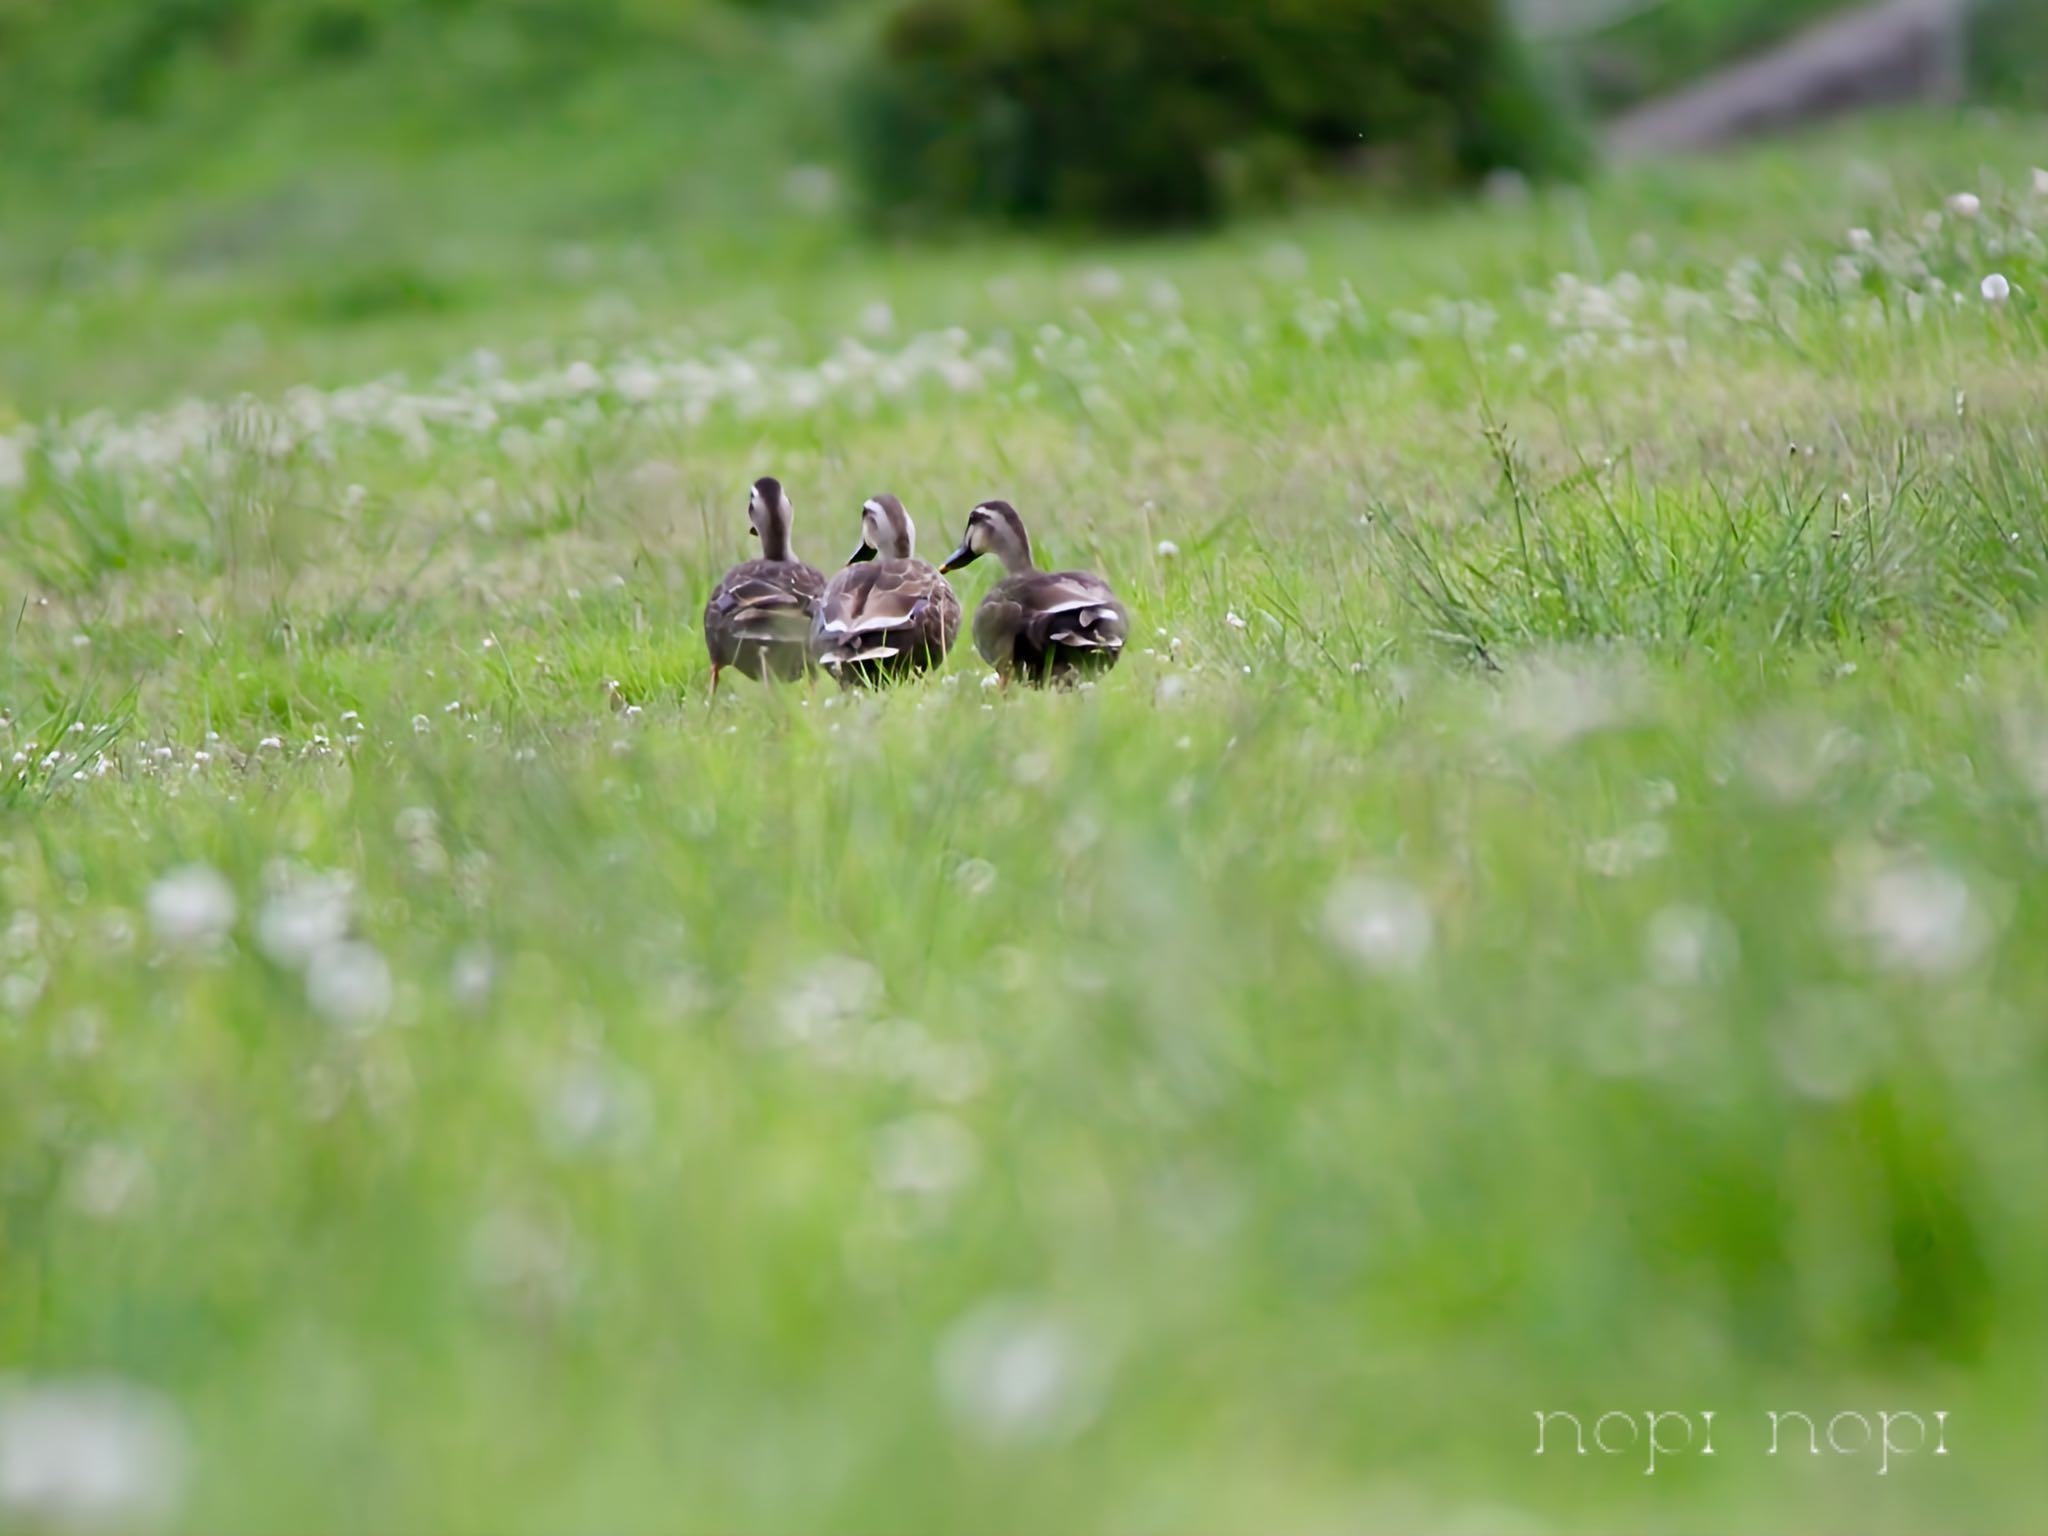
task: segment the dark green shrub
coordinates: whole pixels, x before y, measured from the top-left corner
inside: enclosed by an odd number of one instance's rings
[[[1580,143],[1546,92],[1493,0],[966,0],[905,0],[888,18],[857,102],[868,184],[883,209],[1119,225],[1164,224],[1212,219],[1235,194],[1271,184],[1284,166],[1379,165],[1404,180],[1433,184],[1507,167],[1543,174],[1576,169]]]
[[[145,107],[164,70],[187,48],[227,55],[234,51],[250,23],[252,7],[248,0],[165,0],[156,6],[123,8],[109,12],[95,93],[105,110],[130,113]]]
[[[343,0],[331,0],[310,7],[300,23],[299,46],[305,57],[312,60],[339,61],[357,58],[370,52],[376,43],[379,17],[369,7]]]

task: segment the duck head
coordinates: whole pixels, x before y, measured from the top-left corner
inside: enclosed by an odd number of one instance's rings
[[[754,482],[749,505],[750,532],[760,539],[765,559],[786,560],[791,558],[791,532],[793,520],[793,508],[779,480],[772,477],[764,477]]]
[[[941,571],[951,571],[971,563],[985,554],[995,554],[1009,573],[1018,574],[1034,569],[1030,539],[1019,514],[1007,501],[995,500],[980,504],[970,513],[960,546],[943,563]]]
[[[848,560],[849,565],[873,559],[909,559],[913,557],[915,531],[912,519],[900,500],[893,495],[883,494],[866,502],[862,511],[862,543]]]

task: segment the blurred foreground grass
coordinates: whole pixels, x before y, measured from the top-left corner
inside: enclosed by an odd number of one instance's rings
[[[431,313],[307,303],[335,274],[290,238],[220,261],[139,236],[10,287],[0,562],[9,595],[0,898],[0,1450],[129,1476],[0,1480],[1,1519],[55,1524],[60,1498],[208,1530],[2024,1530],[2037,1507],[2042,1416],[2048,715],[2041,310],[2048,191],[2020,151],[2034,124],[1897,125],[1519,205],[1376,221],[1335,211],[1196,244],[1091,250],[975,243],[884,260],[795,217],[712,272],[674,231],[400,246],[451,300]],[[887,698],[737,688],[710,707],[696,615],[714,571],[743,554],[745,484],[773,470],[793,488],[799,548],[831,564],[869,493],[899,491],[937,547],[978,497],[1010,495],[1054,561],[1095,564],[1124,589],[1140,636],[1121,670],[1088,694],[996,698],[971,656]],[[1537,1408],[1718,1411],[1716,1459],[1533,1458]],[[1763,1410],[1948,1412],[1948,1458],[1767,1458]],[[50,1395],[89,1375],[126,1384],[55,1413]]]

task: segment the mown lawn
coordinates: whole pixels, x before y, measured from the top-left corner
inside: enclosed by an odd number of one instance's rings
[[[0,446],[0,757],[0,1525],[47,1524],[64,1488],[195,1531],[2020,1531],[2038,1517],[2048,1251],[2039,1171],[2048,1155],[2048,475],[2039,125],[1903,123],[1485,208],[1377,216],[1332,210],[1208,240],[1096,249],[978,242],[892,255],[791,215],[751,255],[623,217],[572,239],[411,245],[367,277],[287,239],[224,258],[154,234],[10,267]],[[1131,654],[1092,692],[998,696],[971,651],[886,698],[736,685],[710,703],[697,615],[715,573],[746,553],[746,485],[771,472],[791,486],[801,552],[836,565],[869,494],[899,492],[938,553],[979,498],[1015,500],[1049,559],[1105,571],[1134,611]],[[1534,1414],[1715,1410],[1717,1456],[1535,1458]],[[1768,1455],[1768,1411],[1946,1414],[1946,1456]],[[52,1449],[128,1477],[39,1480]]]

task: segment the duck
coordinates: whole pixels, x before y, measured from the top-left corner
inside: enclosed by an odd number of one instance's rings
[[[796,558],[791,543],[793,508],[779,480],[765,476],[753,484],[749,505],[750,531],[761,540],[762,557],[733,566],[717,584],[704,610],[704,636],[712,664],[711,694],[715,696],[722,672],[730,666],[758,680],[800,678],[811,668],[808,641],[816,610],[828,584],[821,570]]]
[[[1029,535],[1020,515],[1008,501],[994,500],[981,503],[970,512],[961,544],[939,569],[950,573],[989,553],[998,556],[1007,573],[988,590],[975,611],[973,631],[977,651],[1005,683],[1020,675],[1032,685],[1071,685],[1113,669],[1122,654],[1129,626],[1128,613],[1105,579],[1086,571],[1043,571],[1036,565]]]
[[[941,664],[952,646],[961,622],[961,606],[949,583],[935,567],[914,557],[915,525],[900,499],[884,493],[866,502],[862,510],[862,542],[841,571],[831,578],[818,605],[810,636],[810,658],[848,687],[900,680]]]

